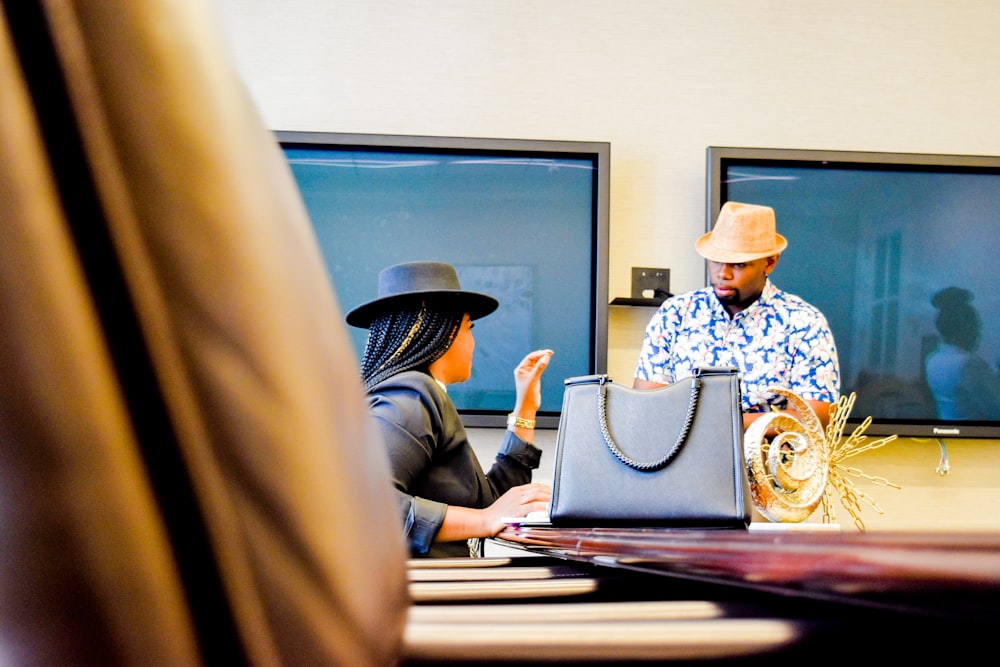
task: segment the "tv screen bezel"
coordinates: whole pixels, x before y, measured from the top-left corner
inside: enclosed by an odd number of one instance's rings
[[[596,164],[592,201],[590,276],[590,354],[585,374],[602,374],[607,372],[610,162],[610,142],[559,140],[358,133],[277,130],[273,133],[282,150],[288,147],[397,152],[466,153],[481,155],[538,156],[565,157],[591,160]],[[504,410],[467,410],[459,406],[459,412],[466,427],[506,428],[507,413],[514,407],[513,403]],[[554,429],[558,427],[560,410],[540,410],[536,418],[536,428]],[[542,388],[547,391],[557,391],[561,397],[564,378],[546,375]],[[511,373],[517,361],[511,360]],[[346,311],[352,304],[342,304]],[[373,287],[377,276],[372,276]]]
[[[706,153],[706,209],[705,230],[711,231],[722,205],[727,200],[726,171],[735,166],[789,166],[825,169],[845,168],[945,172],[995,173],[1000,179],[1000,157],[975,155],[835,150],[759,147],[708,146]],[[874,416],[865,433],[871,435],[894,435],[942,440],[949,438],[1000,439],[1000,421],[959,422],[936,419],[917,419],[902,417]],[[852,413],[848,421],[849,429],[858,425],[869,415]],[[779,216],[777,229],[782,230],[782,221]],[[706,284],[708,284],[708,268],[706,262]],[[814,303],[823,310],[822,304]]]

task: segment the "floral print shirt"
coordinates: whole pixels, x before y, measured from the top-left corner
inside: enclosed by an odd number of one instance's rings
[[[707,366],[731,366],[737,368],[740,376],[744,412],[765,412],[772,405],[785,409],[787,400],[767,390],[773,385],[790,390],[805,400],[836,402],[840,394],[840,374],[838,357],[832,333],[824,315],[816,308],[799,297],[779,290],[768,279],[759,300],[731,318],[710,287],[678,295],[664,301],[647,326],[636,372],[636,378],[664,384],[669,384],[692,375],[695,368]]]

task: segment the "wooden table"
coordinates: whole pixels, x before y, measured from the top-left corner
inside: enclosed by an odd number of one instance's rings
[[[702,530],[650,528],[574,528],[512,524],[496,538],[505,545],[570,560],[763,591],[776,595],[822,600],[933,617],[1000,624],[1000,533],[902,532],[848,532],[786,528],[774,525],[748,530]]]

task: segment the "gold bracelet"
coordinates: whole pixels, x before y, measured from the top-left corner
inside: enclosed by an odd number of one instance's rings
[[[507,420],[507,427],[514,426],[519,428],[534,429],[537,421],[516,417],[513,413],[509,413]]]

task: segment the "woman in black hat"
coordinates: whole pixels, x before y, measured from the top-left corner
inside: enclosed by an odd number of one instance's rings
[[[489,472],[483,472],[446,386],[465,381],[471,376],[474,340],[471,332],[473,321],[495,311],[499,303],[488,295],[462,290],[454,267],[441,262],[410,262],[389,267],[380,272],[378,298],[349,311],[347,323],[370,331],[360,366],[371,410],[387,448],[404,527],[413,557],[445,557],[481,555],[483,538],[495,535],[505,526],[501,518],[546,510],[551,493],[550,484],[531,483],[532,470],[537,469],[542,452],[532,444],[535,416],[541,400],[540,379],[554,351],[540,349],[526,355],[514,371],[516,401],[501,448]]]

